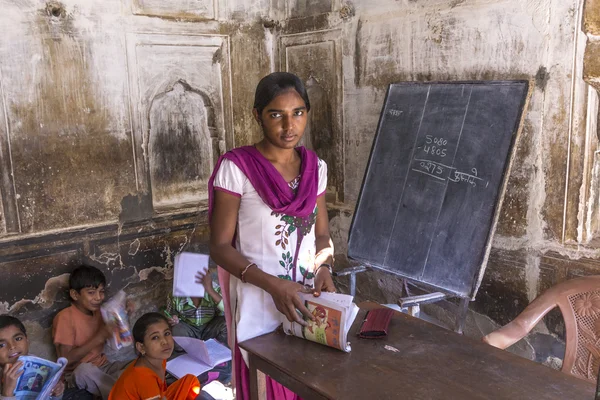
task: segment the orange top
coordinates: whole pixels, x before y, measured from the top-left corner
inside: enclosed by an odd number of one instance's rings
[[[77,347],[84,345],[105,325],[99,310],[90,315],[85,314],[73,305],[71,306],[60,311],[54,318],[52,329],[53,341],[55,345],[63,345]],[[99,367],[107,363],[107,359],[103,353],[103,344],[97,346],[81,359],[80,363],[90,363]],[[71,370],[79,364],[70,369]]]
[[[196,398],[200,391],[200,385],[198,379],[192,375],[186,375],[168,387],[165,381],[159,378],[150,368],[136,366],[139,359],[127,366],[113,387],[109,396],[109,400],[162,400],[163,398],[169,400],[192,400]],[[163,369],[166,369],[166,361],[163,361]]]

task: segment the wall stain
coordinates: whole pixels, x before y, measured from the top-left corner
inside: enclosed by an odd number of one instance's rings
[[[548,82],[549,78],[549,74],[545,66],[540,66],[535,76],[535,81],[536,87],[537,87],[542,90],[545,90],[545,88]]]
[[[38,13],[36,21],[37,32],[42,48],[40,63],[35,68],[42,72],[34,84],[36,89],[35,102],[11,104],[12,118],[20,123],[13,123],[12,152],[15,174],[15,185],[19,199],[19,210],[23,232],[32,232],[115,219],[119,211],[119,198],[135,188],[131,142],[116,138],[111,131],[111,115],[94,91],[94,79],[88,60],[92,58],[88,46],[74,36],[75,32],[68,17],[60,17],[61,22],[57,24],[45,11]]]
[[[363,24],[363,20],[359,18],[357,25],[355,40],[354,59],[354,83],[356,87],[360,87],[361,83],[362,71],[361,65],[362,61],[361,46],[362,46],[361,39]]]

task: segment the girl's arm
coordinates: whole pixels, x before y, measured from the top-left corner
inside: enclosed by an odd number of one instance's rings
[[[233,275],[241,279],[241,273],[251,263],[232,246],[237,224],[237,219],[241,201],[240,197],[218,190],[214,190],[214,205],[211,219],[210,256],[217,264]],[[307,308],[303,305],[297,293],[305,290],[301,284],[286,280],[280,279],[264,272],[253,265],[244,272],[244,280],[262,289],[271,295],[278,310],[291,322],[297,322],[303,325],[307,323],[297,314],[296,309],[312,320],[314,318]]]
[[[318,268],[322,265],[327,264],[333,268],[333,263],[334,247],[330,235],[328,227],[329,222],[325,195],[322,195],[317,198],[317,207],[318,211],[315,226],[315,243],[316,249],[315,266],[314,295],[319,296],[321,291],[334,292],[336,291],[329,268]]]

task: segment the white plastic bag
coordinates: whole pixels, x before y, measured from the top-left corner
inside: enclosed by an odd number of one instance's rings
[[[113,349],[118,350],[133,344],[133,339],[128,320],[126,309],[126,296],[125,292],[121,290],[112,298],[102,305],[101,312],[103,318],[106,324],[113,327],[113,334],[111,339],[109,339],[109,344]]]

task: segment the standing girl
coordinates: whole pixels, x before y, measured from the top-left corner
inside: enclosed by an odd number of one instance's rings
[[[209,182],[211,241],[210,248],[211,256],[220,266],[219,275],[224,296],[231,345],[234,352],[234,365],[237,399],[249,399],[249,378],[248,369],[237,343],[275,330],[281,322],[281,313],[290,321],[305,324],[296,309],[309,318],[314,319],[297,294],[312,285],[314,295],[318,296],[323,291],[335,291],[332,279],[333,249],[329,233],[325,194],[327,183],[327,165],[312,151],[296,146],[304,134],[310,105],[306,90],[301,80],[293,74],[277,72],[264,77],[259,83],[256,90],[253,114],[263,133],[263,139],[254,145],[233,149],[220,158]],[[298,397],[267,376],[267,399],[293,399]]]

